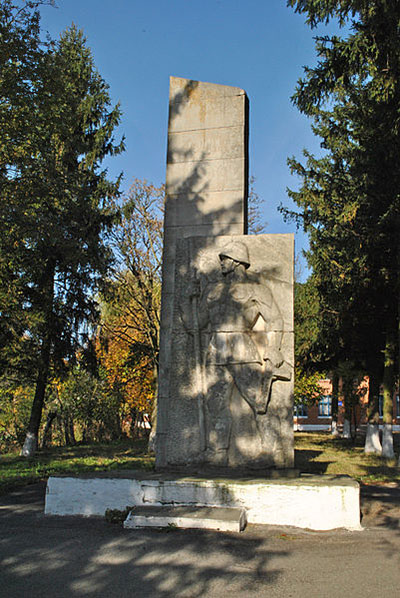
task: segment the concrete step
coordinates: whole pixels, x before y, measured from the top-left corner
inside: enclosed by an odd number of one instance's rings
[[[244,508],[222,507],[171,506],[139,506],[133,508],[124,522],[124,528],[163,527],[191,528],[210,529],[222,531],[229,531],[238,532],[243,530],[246,525],[246,512]]]

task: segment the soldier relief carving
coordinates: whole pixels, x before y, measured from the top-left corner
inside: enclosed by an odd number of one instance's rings
[[[200,444],[200,461],[217,466],[238,465],[250,458],[254,465],[267,461],[270,454],[276,454],[277,447],[271,446],[281,434],[271,428],[277,416],[268,412],[276,381],[291,381],[293,371],[290,356],[286,359],[283,341],[284,331],[284,319],[277,301],[265,277],[253,269],[249,249],[241,236],[241,240],[231,240],[218,249],[214,247],[217,257],[213,262],[220,264],[207,272],[195,266],[194,250],[189,240],[189,254],[190,270],[179,308],[180,318],[193,352],[194,367],[192,375],[197,403]]]

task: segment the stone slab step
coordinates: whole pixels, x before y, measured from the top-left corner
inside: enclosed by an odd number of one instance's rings
[[[246,512],[244,508],[225,507],[168,506],[139,506],[133,508],[124,523],[124,528],[163,527],[191,528],[208,529],[238,532],[243,530],[246,525]]]

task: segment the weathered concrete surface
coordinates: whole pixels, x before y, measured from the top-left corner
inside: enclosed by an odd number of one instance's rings
[[[46,517],[43,513],[45,484],[36,484],[0,498],[0,572],[2,593],[9,598],[40,598],[51,595],[60,598],[99,598],[110,597],[171,598],[219,598],[224,595],[233,598],[287,597],[306,598],[343,598],[344,594],[356,598],[372,598],[395,595],[400,582],[400,487],[374,487],[362,488],[362,509],[369,512],[363,519],[368,527],[361,533],[341,530],[319,533],[290,528],[249,525],[243,533],[218,533],[202,530],[127,530],[97,518],[61,517]]]
[[[164,229],[163,274],[160,341],[157,430],[157,465],[165,466],[163,446],[166,429],[166,403],[170,390],[171,355],[170,348],[173,312],[176,239],[190,236],[231,234],[240,235],[247,232],[248,156],[248,104],[245,92],[239,88],[200,82],[171,76],[170,83],[169,116],[166,185],[166,199]]]
[[[170,358],[174,366],[170,373],[169,392],[164,398],[163,466],[208,464],[255,471],[271,467],[293,467],[293,387],[294,371],[293,326],[293,265],[294,243],[293,235],[276,235],[196,237],[177,241],[175,261],[175,294],[173,302],[173,323],[170,335]],[[230,254],[227,259],[233,263],[228,272],[219,257],[226,253]],[[198,284],[198,296],[193,296],[193,280]]]
[[[204,507],[213,506],[243,508],[247,511],[247,522],[274,525],[289,525],[307,529],[325,530],[337,528],[360,529],[360,511],[359,484],[345,476],[301,476],[295,479],[271,480],[242,478],[238,479],[220,478],[208,479],[200,477],[182,477],[174,479],[170,476],[137,472],[121,472],[121,478],[114,477],[110,474],[102,477],[50,477],[47,484],[45,514],[50,515],[104,515],[107,508],[123,510],[128,506],[168,506],[175,505]]]
[[[239,532],[244,530],[246,523],[246,514],[245,509],[217,507],[192,507],[172,506],[150,507],[135,507],[129,514],[124,522],[124,529],[132,529],[150,527],[173,527],[191,529],[212,529],[218,531],[222,531]]]

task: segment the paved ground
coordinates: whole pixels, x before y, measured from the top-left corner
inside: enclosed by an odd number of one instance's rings
[[[159,531],[127,530],[99,519],[43,517],[45,484],[34,484],[0,499],[0,596],[5,598],[118,597],[187,598],[226,597],[342,598],[395,597],[400,593],[400,485],[363,488],[364,532],[339,531],[318,533],[278,527],[250,526],[242,534],[184,530]]]

